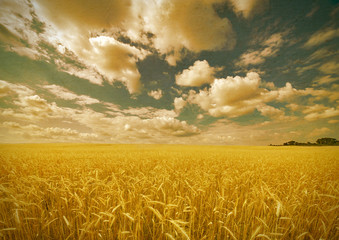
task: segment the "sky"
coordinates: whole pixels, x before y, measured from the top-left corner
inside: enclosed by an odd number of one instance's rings
[[[95,1],[79,0],[0,0],[0,143],[83,142],[90,143],[131,143],[231,145],[258,145],[279,144],[291,140],[302,142],[313,142],[322,137],[339,138],[339,4],[337,0],[184,0],[99,0]]]

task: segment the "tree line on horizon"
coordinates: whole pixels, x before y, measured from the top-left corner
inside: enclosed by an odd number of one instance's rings
[[[339,146],[339,142],[338,140],[334,138],[330,138],[326,137],[327,138],[323,138],[317,139],[315,143],[308,142],[306,143],[301,143],[293,140],[283,143],[283,145],[275,145],[278,146]],[[269,145],[273,146],[272,144]]]

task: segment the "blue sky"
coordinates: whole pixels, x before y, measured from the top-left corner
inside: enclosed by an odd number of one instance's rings
[[[313,141],[321,137],[338,137],[339,109],[339,54],[339,3],[333,0],[311,1],[243,0],[134,0],[128,1],[108,0],[94,1],[0,0],[0,140],[5,143],[30,142],[75,142],[199,144],[254,145],[280,144],[288,140]]]

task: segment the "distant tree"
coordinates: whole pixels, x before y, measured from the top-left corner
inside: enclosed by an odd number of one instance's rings
[[[317,139],[316,143],[319,145],[336,145],[338,141],[334,138],[319,138],[321,139]]]
[[[283,144],[283,145],[287,146],[288,145],[297,145],[297,142],[295,141],[290,141]]]

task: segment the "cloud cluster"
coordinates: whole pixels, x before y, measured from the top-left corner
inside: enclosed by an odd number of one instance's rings
[[[170,65],[176,65],[186,50],[197,53],[205,50],[212,51],[223,49],[234,49],[236,38],[230,21],[224,17],[220,17],[215,9],[215,4],[224,3],[224,0],[176,0],[146,1],[132,0],[120,1],[116,0],[108,1],[103,0],[98,2],[76,0],[71,2],[64,0],[58,1],[36,0],[29,1],[21,0],[10,1],[5,0],[2,5],[6,14],[0,16],[1,27],[6,31],[1,31],[0,39],[7,43],[10,50],[34,59],[41,57],[51,60],[49,55],[42,46],[40,42],[48,43],[64,55],[66,51],[72,53],[72,60],[80,62],[85,68],[83,69],[72,66],[61,59],[54,59],[61,70],[88,80],[93,83],[102,84],[103,79],[109,82],[120,81],[124,83],[131,94],[140,91],[140,75],[137,64],[150,54],[149,48],[163,55]],[[251,0],[237,1],[229,0],[234,11],[247,18],[263,9],[268,0]],[[22,39],[28,43],[30,47],[24,46]]]
[[[304,47],[309,48],[320,45],[326,42],[335,38],[339,37],[339,28],[337,29],[331,27],[329,28],[321,29],[313,34],[309,39],[304,45]]]
[[[272,116],[278,114],[270,114],[267,112],[272,112],[272,107],[266,106],[265,103],[276,100],[277,101],[282,101],[294,95],[297,91],[288,82],[285,87],[270,91],[264,88],[260,87],[261,80],[259,74],[251,72],[244,77],[237,76],[218,79],[214,80],[209,89],[201,90],[198,93],[192,90],[189,93],[187,101],[192,104],[196,104],[201,108],[206,111],[212,116],[217,117],[223,116],[236,117],[251,113],[258,108],[264,114]]]
[[[305,115],[306,114],[304,118],[308,121],[316,121],[316,120],[329,118],[339,116],[339,109],[337,109],[333,107],[327,107],[321,104],[315,104],[317,105],[308,106],[302,111]]]
[[[261,45],[261,49],[259,50],[249,50],[241,55],[239,60],[236,61],[235,65],[238,66],[258,65],[266,61],[267,58],[271,57],[276,55],[276,54],[280,49],[284,41],[283,38],[283,33],[276,33],[267,38],[263,43],[259,44]]]
[[[15,107],[9,108],[0,108],[0,115],[7,123],[0,126],[3,128],[11,130],[11,134],[18,134],[23,137],[31,138],[37,140],[56,139],[59,137],[66,141],[80,141],[84,140],[102,142],[137,142],[147,138],[149,143],[162,139],[169,142],[173,137],[185,137],[199,134],[200,130],[195,126],[174,118],[178,115],[173,111],[164,109],[158,109],[150,107],[122,109],[113,104],[101,102],[88,96],[76,94],[63,87],[55,85],[48,85],[43,87],[58,97],[67,100],[78,102],[83,107],[75,109],[67,107],[60,107],[54,102],[49,102],[40,96],[33,90],[20,84],[14,84],[4,81],[0,81],[0,89],[1,97],[11,96]],[[97,112],[85,106],[94,103],[98,103],[107,108],[106,113]],[[69,125],[73,127],[63,127]]]
[[[229,0],[233,6],[236,13],[241,15],[245,18],[250,18],[255,14],[257,14],[263,12],[268,6],[269,0]]]
[[[100,73],[108,82],[120,81],[125,84],[130,93],[135,93],[139,91],[141,85],[139,72],[136,64],[144,59],[150,52],[146,51],[141,45],[146,45],[165,55],[169,64],[175,65],[177,60],[180,60],[183,48],[195,52],[205,50],[232,49],[235,44],[235,37],[231,24],[228,19],[219,17],[214,9],[213,4],[220,1],[215,0],[163,1],[140,1],[136,0],[128,1],[115,1],[85,2],[76,0],[71,3],[64,1],[56,1],[34,0],[33,4],[35,9],[44,21],[53,26],[58,33],[48,37],[49,42],[55,46],[62,46],[74,53],[77,58],[89,68]],[[121,36],[128,38],[136,44],[127,43],[117,40]],[[91,82],[102,83],[96,79],[90,78]]]
[[[97,103],[101,102],[98,100],[85,95],[78,95],[71,91],[63,87],[56,85],[52,84],[54,85],[46,85],[42,87],[46,89],[49,91],[57,97],[66,100],[76,100],[76,103],[80,105],[88,105]]]
[[[183,72],[179,74],[176,75],[176,84],[182,86],[200,86],[204,84],[208,84],[213,82],[214,80],[214,75],[217,69],[213,67],[210,67],[207,61],[205,60],[201,61],[197,60],[194,64],[187,69],[183,70]]]
[[[161,89],[157,89],[159,90],[153,90],[149,92],[148,91],[148,96],[152,97],[157,100],[159,100],[161,97],[162,99],[163,93]]]
[[[172,66],[180,57],[180,50],[184,48],[194,52],[198,52],[205,50],[232,49],[235,44],[235,36],[230,21],[226,18],[220,18],[213,8],[213,4],[221,1],[215,0],[204,1],[200,0],[192,0],[182,1],[178,0],[168,1],[161,1],[147,2],[148,7],[144,7],[143,15],[145,24],[145,30],[154,34],[153,45],[160,53],[170,55],[167,59]]]

